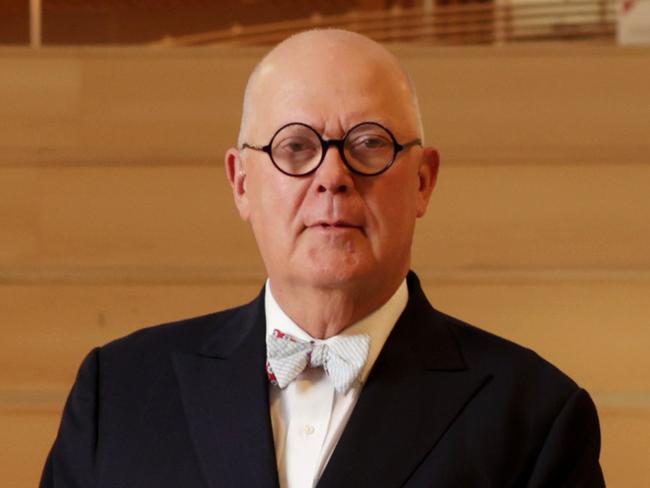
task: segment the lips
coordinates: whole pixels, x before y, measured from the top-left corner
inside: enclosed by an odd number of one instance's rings
[[[318,221],[309,227],[339,227],[343,228],[350,227],[357,227],[355,228],[362,227],[353,223],[341,220],[335,221]]]
[[[335,231],[358,230],[363,232],[363,226],[350,221],[342,220],[319,220],[314,222],[307,225],[306,226],[307,229],[327,231]]]

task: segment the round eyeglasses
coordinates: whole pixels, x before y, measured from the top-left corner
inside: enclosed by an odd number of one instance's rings
[[[385,172],[395,161],[399,152],[416,145],[421,145],[421,139],[415,139],[401,145],[389,130],[376,122],[363,122],[352,127],[342,139],[332,139],[326,140],[312,127],[303,123],[295,122],[284,125],[276,131],[267,145],[257,146],[246,143],[242,144],[241,149],[247,148],[267,153],[275,167],[284,174],[291,176],[305,176],[315,172],[322,162],[330,146],[335,146],[346,166],[354,173],[366,176],[374,176]]]

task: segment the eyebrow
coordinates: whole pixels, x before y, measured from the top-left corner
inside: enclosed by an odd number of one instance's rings
[[[351,128],[361,123],[368,122],[372,122],[377,123],[387,128],[392,132],[396,130],[388,119],[380,117],[353,117],[345,121],[347,122],[343,128],[343,133],[334,137],[344,136]],[[324,126],[322,120],[318,122],[312,119],[304,118],[294,118],[296,119],[283,121],[278,127],[278,128],[291,123],[300,123],[308,125],[318,132],[323,138],[331,138],[334,136],[328,135],[326,137]]]

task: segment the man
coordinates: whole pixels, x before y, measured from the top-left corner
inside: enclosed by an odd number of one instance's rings
[[[226,152],[226,170],[240,216],[250,223],[268,273],[268,282],[259,297],[244,307],[141,331],[95,350],[85,359],[65,409],[60,431],[44,469],[42,487],[275,487],[604,487],[598,460],[600,443],[597,415],[588,394],[562,373],[530,351],[433,310],[410,269],[411,242],[416,219],[424,214],[437,177],[438,157],[434,149],[423,146],[419,111],[413,86],[398,61],[381,46],[357,34],[335,30],[319,30],[298,34],[276,47],[256,68],[247,85],[238,147]]]

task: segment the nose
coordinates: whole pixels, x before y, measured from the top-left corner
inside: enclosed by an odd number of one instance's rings
[[[321,193],[331,192],[333,194],[343,194],[349,192],[353,184],[352,176],[350,171],[345,164],[338,148],[334,146],[330,146],[327,150],[323,160],[320,166],[315,173],[315,179],[317,191]]]

